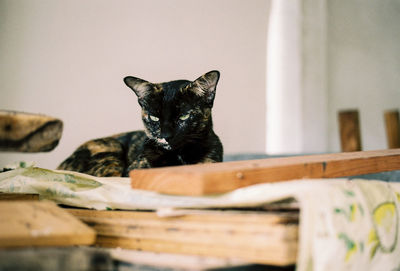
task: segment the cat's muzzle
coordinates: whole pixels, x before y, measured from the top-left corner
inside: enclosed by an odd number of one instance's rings
[[[170,145],[165,138],[157,138],[157,143],[162,147],[167,150],[171,150],[172,149]]]

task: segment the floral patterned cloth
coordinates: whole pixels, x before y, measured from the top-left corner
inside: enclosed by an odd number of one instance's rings
[[[304,271],[355,270],[375,270],[400,271],[400,238],[399,234],[400,198],[400,184],[377,181],[354,180],[350,181],[342,180],[333,180],[319,183],[313,183],[314,187],[300,193],[295,197],[300,200],[301,210],[300,244],[297,270]]]

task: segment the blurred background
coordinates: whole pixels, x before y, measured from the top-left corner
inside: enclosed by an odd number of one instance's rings
[[[384,110],[400,108],[400,0],[349,0],[345,1],[325,0],[122,0],[111,1],[103,0],[70,1],[52,0],[0,0],[0,109],[44,114],[60,118],[64,123],[64,132],[58,147],[50,153],[29,154],[13,153],[0,153],[0,166],[20,160],[34,161],[41,167],[54,168],[80,144],[87,140],[126,131],[142,129],[139,106],[135,95],[122,81],[123,77],[131,75],[153,82],[160,82],[181,79],[192,80],[215,68],[221,72],[213,113],[215,131],[220,137],[227,153],[257,153],[280,154],[335,152],[340,151],[337,112],[343,109],[359,109],[363,150],[386,149],[386,142],[383,115]]]

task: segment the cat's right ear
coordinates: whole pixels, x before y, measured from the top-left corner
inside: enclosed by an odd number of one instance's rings
[[[145,97],[149,92],[151,88],[151,83],[142,79],[130,76],[128,76],[124,78],[124,80],[125,84],[134,91],[138,98],[141,99]]]

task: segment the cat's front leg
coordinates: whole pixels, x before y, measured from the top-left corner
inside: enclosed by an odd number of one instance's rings
[[[202,164],[209,163],[213,163],[220,162],[215,160],[212,158],[206,157],[202,159],[199,163]]]
[[[152,144],[149,142],[145,142],[143,146],[143,148],[141,152],[137,157],[127,168],[124,174],[125,176],[129,176],[128,175],[131,170],[149,168],[158,167],[159,161],[162,160],[163,152],[161,151]]]
[[[206,152],[206,154],[200,159],[199,163],[211,163],[222,162],[223,160],[223,148],[221,142],[220,142],[217,137],[217,140],[214,140],[214,144],[210,146],[212,147]]]
[[[133,162],[130,166],[130,168],[135,169],[151,168],[152,167],[151,164],[146,157],[144,157],[140,156],[138,159]]]
[[[150,168],[152,167],[150,163],[147,158],[141,155],[139,155],[139,157],[130,164],[126,169],[124,173],[124,176],[129,176],[129,172],[133,170],[138,169]]]

